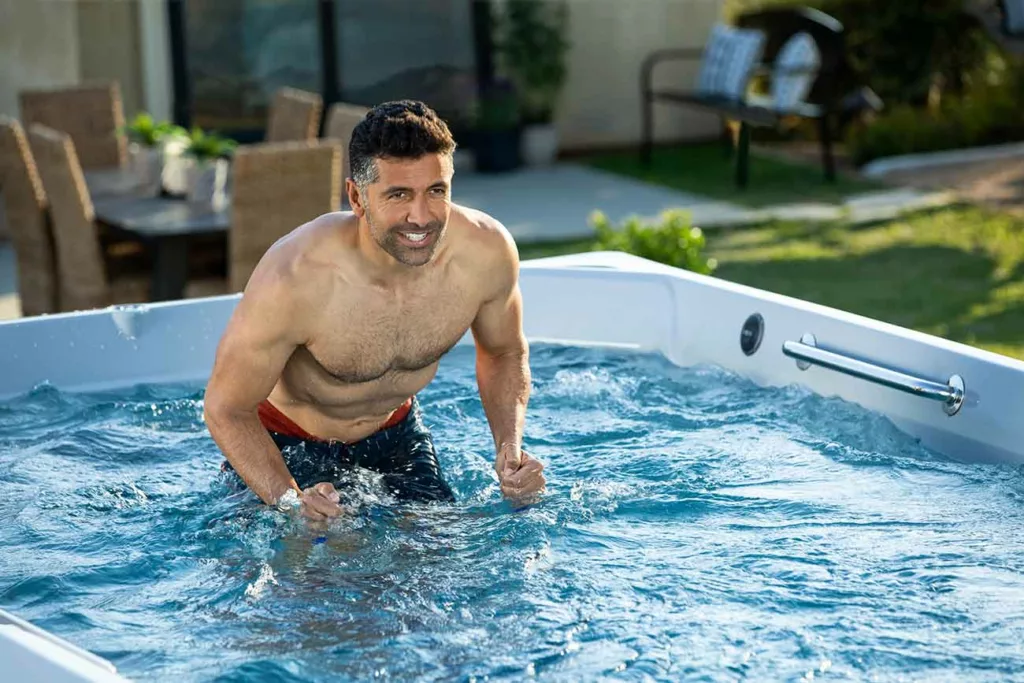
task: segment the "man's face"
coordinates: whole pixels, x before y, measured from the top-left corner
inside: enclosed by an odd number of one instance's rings
[[[400,263],[410,266],[420,266],[429,263],[445,232],[450,210],[450,185],[453,175],[452,159],[449,155],[428,154],[416,159],[377,159],[378,180],[366,188],[363,205],[371,234],[380,247]]]

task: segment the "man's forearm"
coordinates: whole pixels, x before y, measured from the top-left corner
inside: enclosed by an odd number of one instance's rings
[[[298,486],[291,475],[278,448],[262,425],[255,411],[233,412],[222,410],[207,410],[206,415],[207,425],[215,441],[231,465],[252,491],[268,504],[276,504],[281,496],[290,489],[299,492]]]
[[[496,453],[506,444],[514,444],[517,449],[521,447],[526,411],[530,390],[530,374],[527,349],[496,355],[479,352],[477,359],[477,378],[481,399],[495,442]]]

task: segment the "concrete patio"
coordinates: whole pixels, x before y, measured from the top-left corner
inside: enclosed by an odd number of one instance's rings
[[[855,195],[843,203],[797,202],[756,209],[680,191],[571,163],[564,163],[548,168],[523,170],[501,175],[457,174],[453,183],[453,200],[489,213],[499,219],[519,242],[532,242],[586,238],[593,233],[586,220],[594,210],[602,210],[612,222],[619,222],[633,214],[652,219],[667,209],[685,209],[691,213],[693,224],[704,228],[749,225],[773,219],[812,220],[824,221],[845,219],[855,223],[893,218],[903,212],[947,204],[955,198],[951,192],[895,188]]]
[[[594,234],[588,223],[589,215],[597,209],[603,212],[616,223],[633,214],[651,218],[666,210],[683,208],[692,212],[695,224],[741,222],[747,211],[740,206],[639,181],[572,163],[562,163],[547,168],[525,169],[494,175],[456,173],[452,189],[453,201],[485,212],[500,220],[518,242],[581,239]]]

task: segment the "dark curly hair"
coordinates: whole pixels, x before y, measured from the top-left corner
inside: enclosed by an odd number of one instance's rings
[[[352,178],[361,189],[377,180],[378,172],[374,160],[384,158],[416,159],[426,154],[453,154],[456,144],[446,123],[428,106],[422,102],[414,100],[401,100],[382,103],[372,108],[354,129],[349,144],[349,155]]]

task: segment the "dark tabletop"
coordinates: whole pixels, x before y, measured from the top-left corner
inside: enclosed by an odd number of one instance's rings
[[[192,205],[183,199],[121,196],[97,198],[93,202],[97,218],[107,224],[145,237],[154,238],[226,232],[230,225],[230,209],[215,211],[207,206]]]
[[[100,169],[86,170],[84,174],[85,182],[90,195],[94,200],[108,197],[129,196],[134,194],[139,183],[137,175],[124,168],[111,168],[109,169]]]

